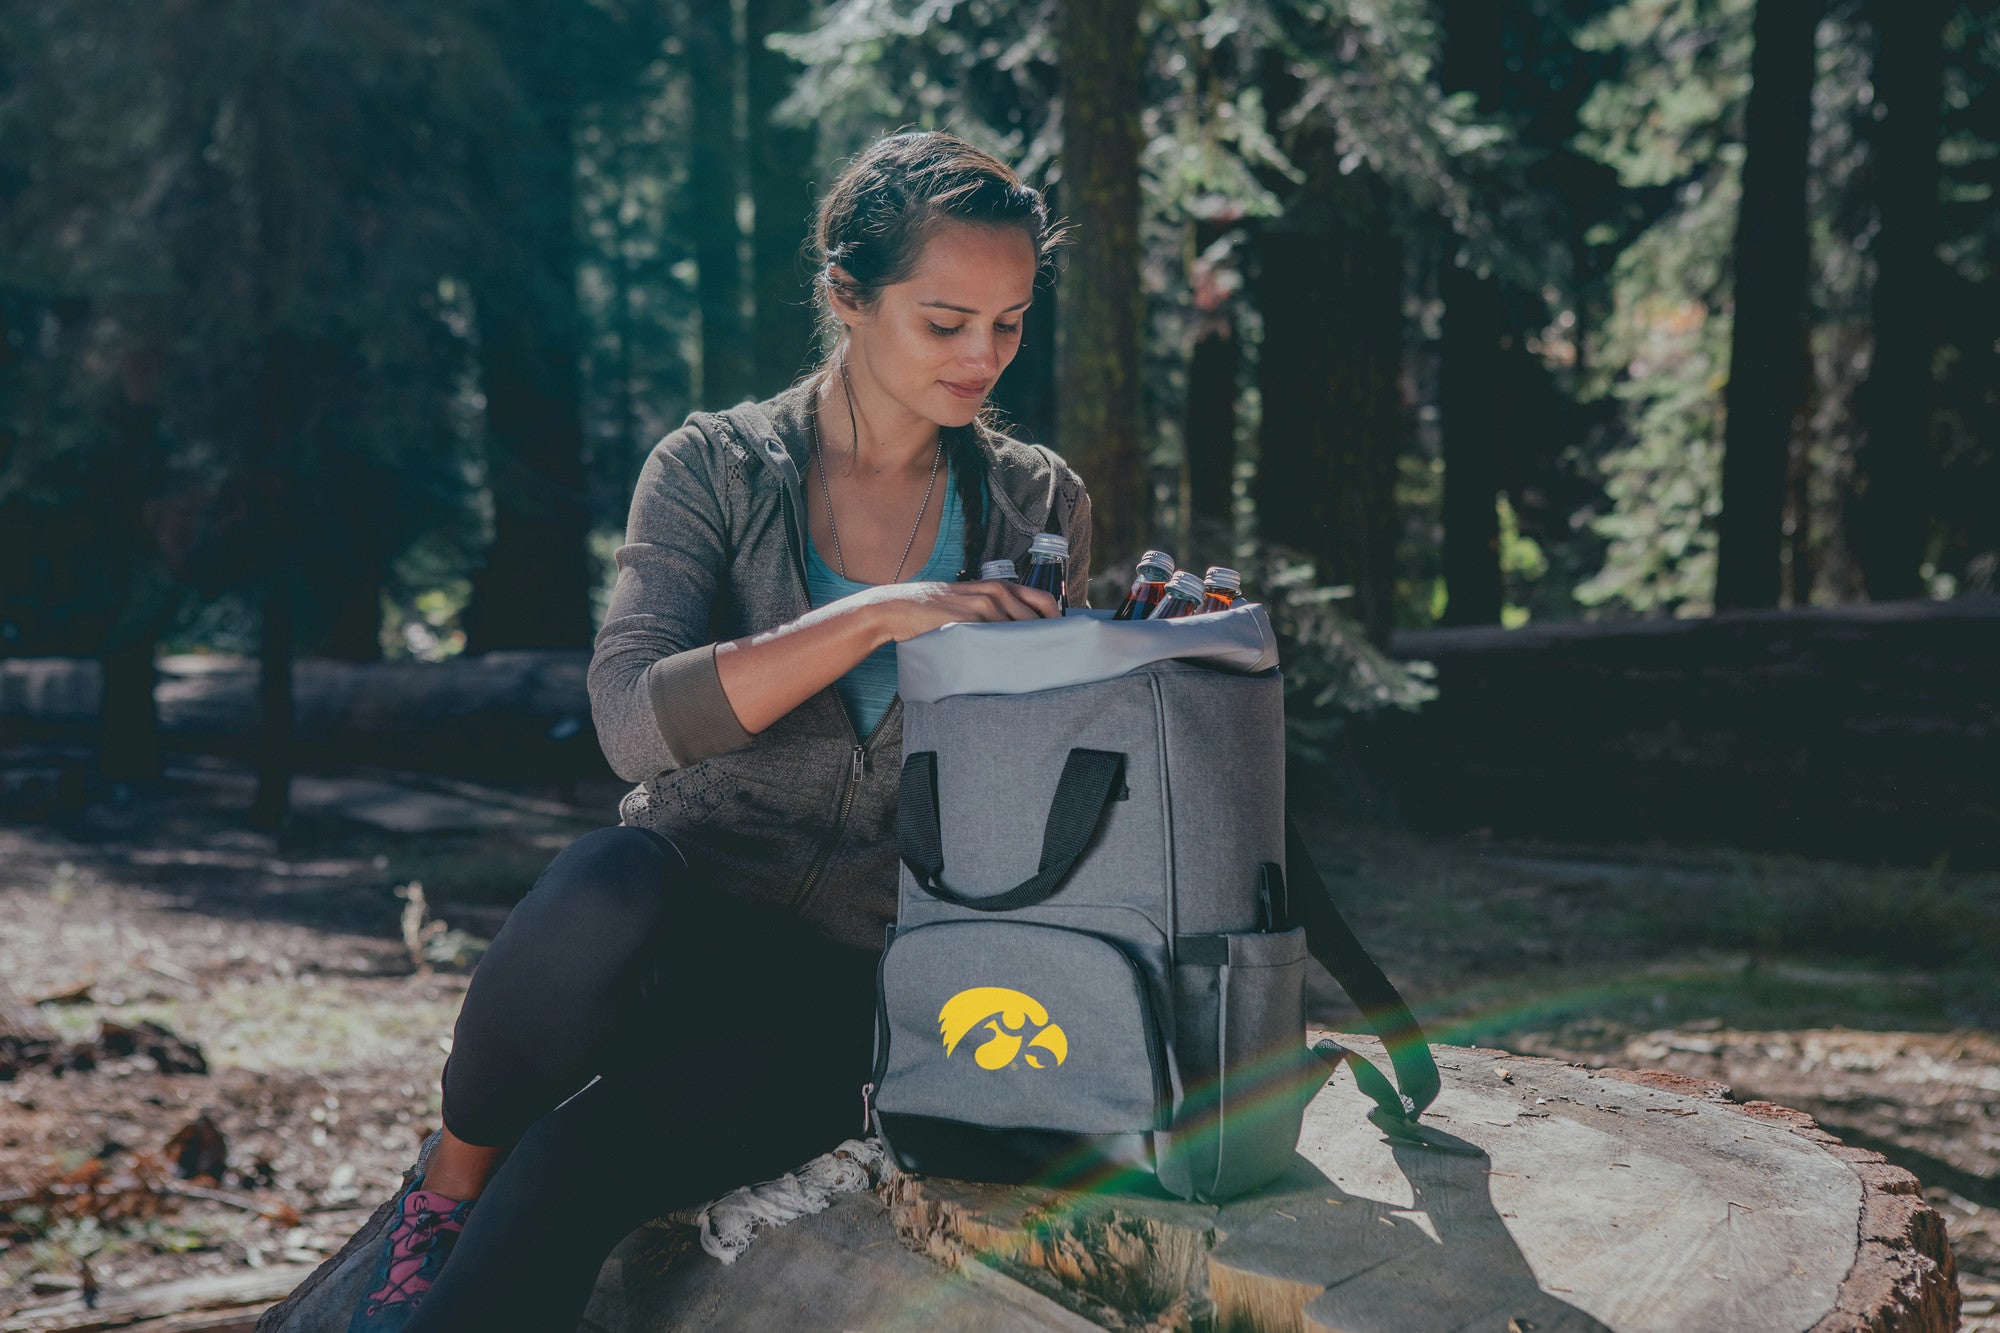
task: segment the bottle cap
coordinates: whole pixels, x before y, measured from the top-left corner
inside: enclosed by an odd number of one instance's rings
[[[1153,576],[1147,581],[1164,581],[1176,571],[1176,562],[1170,554],[1157,550],[1148,550],[1142,555],[1137,563],[1137,571],[1143,578],[1150,570]]]
[[[1010,560],[993,560],[982,563],[979,575],[980,580],[1018,580],[1019,574],[1014,562]]]
[[[1201,580],[1191,572],[1186,570],[1175,573],[1167,584],[1166,594],[1177,595],[1198,602],[1205,598],[1206,590]]]
[[[1207,570],[1204,580],[1205,585],[1227,589],[1232,592],[1241,590],[1241,577],[1237,571],[1226,567],[1214,566]]]
[[[1052,533],[1039,533],[1031,539],[1029,555],[1047,555],[1067,559],[1069,555],[1069,547],[1066,537]]]

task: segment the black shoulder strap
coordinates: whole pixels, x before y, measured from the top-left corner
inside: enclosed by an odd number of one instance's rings
[[[1366,951],[1336,907],[1289,812],[1286,816],[1286,855],[1289,874],[1289,906],[1292,919],[1305,929],[1309,950],[1352,998],[1368,1025],[1385,1044],[1400,1090],[1361,1055],[1339,1046],[1329,1057],[1350,1066],[1362,1091],[1378,1104],[1369,1119],[1393,1137],[1416,1138],[1415,1121],[1439,1094],[1440,1080],[1424,1034],[1397,990]]]
[[[1015,910],[1037,904],[1054,895],[1068,878],[1122,788],[1123,754],[1079,748],[1070,750],[1050,803],[1036,875],[997,896],[968,897],[944,885],[942,878],[944,868],[938,808],[936,754],[927,750],[907,755],[902,768],[897,821],[899,849],[903,861],[922,888],[935,897],[958,906],[984,912]]]

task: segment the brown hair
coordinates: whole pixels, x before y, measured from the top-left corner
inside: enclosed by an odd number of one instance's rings
[[[829,342],[840,326],[827,298],[835,289],[864,309],[875,303],[882,288],[907,280],[920,262],[926,242],[947,222],[1023,229],[1034,243],[1038,287],[1054,282],[1056,254],[1068,230],[1052,220],[1043,196],[998,159],[945,131],[906,131],[882,137],[849,162],[820,202],[808,252],[821,293],[819,324]],[[988,408],[969,427],[941,429],[966,521],[963,578],[976,576],[985,540],[985,476],[977,433],[996,429]],[[815,379],[833,373],[831,353],[812,374]]]

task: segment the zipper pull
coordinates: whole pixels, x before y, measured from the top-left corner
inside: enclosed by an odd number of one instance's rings
[[[863,1115],[862,1136],[865,1138],[873,1132],[872,1098],[875,1086],[871,1081],[864,1084],[862,1088]]]
[[[865,769],[865,751],[863,746],[855,745],[852,752],[852,773],[853,781],[858,784],[862,780]]]

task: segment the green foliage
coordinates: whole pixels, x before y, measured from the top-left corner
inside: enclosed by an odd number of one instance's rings
[[[647,450],[692,410],[690,369],[699,357],[699,332],[692,289],[695,269],[677,225],[677,210],[689,184],[687,147],[692,125],[679,42],[662,43],[653,59],[636,72],[626,93],[585,107],[576,134],[580,249],[577,290],[586,329],[583,362],[586,443],[592,514],[599,523],[622,529],[633,482]]]
[[[1265,606],[1277,635],[1285,685],[1285,708],[1288,750],[1304,760],[1323,763],[1329,756],[1328,746],[1351,718],[1387,709],[1414,711],[1436,696],[1433,668],[1427,663],[1396,660],[1370,642],[1364,630],[1338,607],[1352,589],[1318,584],[1312,560],[1280,547],[1252,543],[1237,550],[1235,558],[1251,596]]]
[[[818,126],[822,159],[831,162],[850,156],[882,133],[898,128],[949,129],[1010,162],[1029,180],[1040,179],[1056,150],[1051,112],[1057,89],[1053,36],[1054,0],[836,0],[811,31],[772,39],[772,45],[805,67],[793,92],[775,113],[788,123]]]
[[[13,622],[25,645],[91,652],[92,642],[55,632],[93,598],[117,607],[129,594],[107,554],[144,535],[177,581],[208,596],[283,580],[303,592],[308,643],[360,584],[367,598],[400,554],[423,539],[466,547],[479,539],[471,436],[463,406],[470,311],[450,275],[483,236],[463,194],[465,131],[510,105],[463,5],[414,9],[377,5],[138,7],[93,0],[36,11],[41,27],[21,35],[48,58],[28,65],[7,114],[39,125],[39,167],[6,215],[12,259],[0,279],[48,333],[19,380],[42,391],[6,395],[7,425],[21,442],[0,485],[0,509],[21,518],[54,511],[73,540],[63,567],[96,574],[74,593],[46,584]],[[107,503],[111,478],[137,491],[126,508]]]
[[[1702,615],[1711,610],[1716,546],[1714,521],[1721,503],[1722,390],[1728,376],[1730,259],[1741,171],[1740,119],[1747,88],[1749,29],[1754,0],[1626,0],[1578,35],[1584,45],[1623,52],[1622,77],[1599,85],[1582,110],[1581,148],[1612,168],[1650,214],[1624,247],[1610,275],[1610,315],[1591,342],[1588,358],[1623,409],[1626,440],[1598,462],[1609,507],[1593,524],[1609,544],[1602,570],[1576,589],[1579,602],[1644,614]]]

